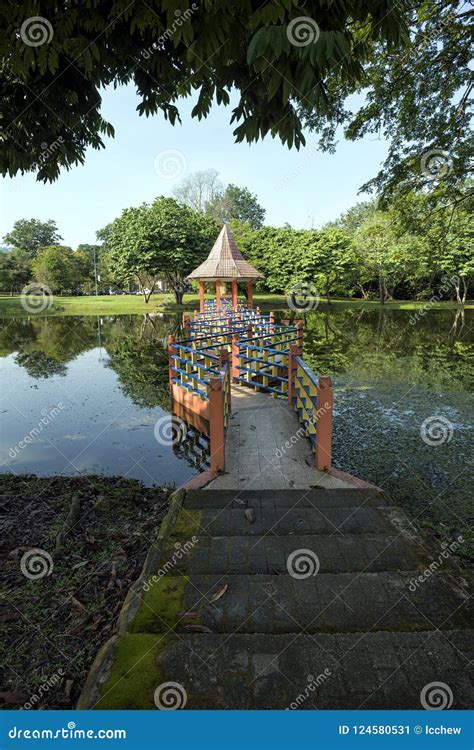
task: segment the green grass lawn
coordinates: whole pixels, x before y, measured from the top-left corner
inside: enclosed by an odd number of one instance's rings
[[[0,317],[11,317],[24,316],[29,314],[40,315],[109,315],[153,313],[192,308],[196,309],[199,304],[199,294],[189,294],[185,295],[183,307],[179,307],[175,304],[173,294],[158,294],[152,296],[149,303],[145,303],[142,297],[137,295],[68,297],[55,296],[49,308],[44,310],[33,313],[29,313],[23,309],[20,295],[0,297]],[[417,309],[428,304],[430,309],[453,309],[457,307],[456,303],[448,302],[431,303],[427,301],[418,302],[417,301],[388,301],[384,307],[388,309]],[[268,294],[254,294],[254,305],[258,305],[267,310],[273,309],[277,310],[287,308],[287,303],[285,295]],[[377,300],[345,299],[332,299],[331,304],[339,308],[379,308],[380,304]],[[469,301],[465,307],[471,310],[474,306],[474,301]],[[327,307],[327,303],[321,301],[320,306]]]

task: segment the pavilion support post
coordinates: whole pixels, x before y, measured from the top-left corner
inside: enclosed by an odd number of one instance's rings
[[[247,289],[247,303],[250,308],[253,306],[253,282],[252,280],[248,280]]]
[[[293,405],[295,396],[295,382],[297,367],[296,357],[299,355],[299,349],[297,344],[290,344],[290,347],[288,355],[288,401],[290,405]]]
[[[235,313],[237,311],[238,303],[238,299],[237,280],[235,279],[233,280],[232,281],[232,307]]]
[[[221,282],[217,279],[215,283],[216,299],[216,310],[219,311],[221,310]]]
[[[186,337],[189,339],[191,336],[191,322],[190,317],[188,314],[184,314],[183,317],[183,328],[185,332]]]
[[[225,466],[224,403],[224,394],[222,388],[222,382],[220,377],[216,378],[212,378],[209,382],[209,413],[210,435],[210,467],[212,472],[217,473],[224,470]]]
[[[332,446],[333,412],[333,391],[331,378],[326,376],[320,376],[317,397],[317,408],[314,417],[316,420],[316,450],[315,461],[317,470],[327,471],[331,468]]]
[[[199,294],[200,308],[200,312],[202,313],[204,312],[205,304],[205,282],[201,280],[199,282]]]

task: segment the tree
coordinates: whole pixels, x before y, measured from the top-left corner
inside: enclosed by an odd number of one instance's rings
[[[326,91],[330,109],[337,114],[328,125],[324,113],[308,104],[303,106],[302,116],[308,126],[321,133],[321,147],[332,150],[340,123],[345,124],[345,136],[352,140],[371,134],[381,135],[390,142],[389,152],[381,171],[361,189],[375,189],[384,195],[386,201],[396,193],[431,188],[434,182],[440,181],[451,190],[453,201],[462,198],[462,184],[472,169],[471,159],[473,142],[470,124],[471,113],[469,105],[473,84],[470,70],[473,10],[463,0],[423,0],[403,5],[410,39],[404,51],[376,45],[376,54],[370,54],[359,84],[365,95],[364,103],[357,111],[349,107],[356,99],[346,99],[351,88],[333,76]]]
[[[233,184],[229,184],[224,191],[218,194],[211,200],[206,203],[205,208],[205,212],[214,218],[218,223],[228,222],[234,220],[246,223],[253,229],[259,229],[263,224],[266,211],[258,202],[256,195],[252,194],[247,188],[240,188]]]
[[[81,263],[83,259],[77,257],[70,247],[56,245],[42,248],[38,253],[32,264],[33,273],[37,281],[45,285],[53,292],[59,292],[75,290],[82,280],[82,272]]]
[[[184,278],[206,257],[218,231],[217,225],[211,220],[172,199],[161,196],[150,205],[144,203],[139,207],[125,209],[119,217],[107,227],[104,233],[110,262],[116,276],[125,281],[135,280],[144,296],[145,302],[149,301],[159,279],[164,278],[172,287],[177,304],[182,304],[185,287]]]
[[[41,247],[57,245],[62,238],[58,233],[56,224],[54,220],[43,222],[34,218],[29,220],[25,219],[20,219],[15,222],[12,230],[4,236],[4,241],[15,248],[22,251],[29,258],[34,258]]]
[[[359,227],[354,236],[354,242],[358,261],[369,278],[375,278],[378,288],[379,301],[383,305],[394,293],[396,286],[402,279],[406,280],[417,275],[423,253],[419,251],[423,244],[420,239],[407,233],[398,235],[394,217],[382,212],[378,212]]]
[[[3,290],[8,290],[12,295],[16,292],[20,292],[24,287],[30,281],[32,273],[31,264],[21,253],[14,251],[9,253],[0,253],[0,288]]]
[[[350,287],[356,264],[356,259],[350,234],[345,230],[338,228],[327,228],[323,230],[307,233],[307,245],[301,257],[302,280],[314,284],[322,290],[329,305],[331,293],[338,289],[346,291]]]
[[[56,180],[61,168],[84,162],[87,147],[104,148],[103,135],[113,137],[113,128],[100,114],[102,88],[133,82],[139,95],[138,113],[148,116],[159,111],[173,124],[180,118],[176,100],[195,94],[197,98],[192,117],[206,118],[213,103],[229,105],[229,91],[236,91],[239,97],[231,115],[236,141],[255,141],[271,132],[289,146],[305,144],[299,110],[303,105],[318,112],[325,123],[339,119],[339,101],[334,102],[333,89],[352,92],[366,81],[365,69],[376,56],[400,54],[406,35],[406,5],[396,0],[351,0],[327,3],[293,0],[260,4],[244,0],[228,3],[193,3],[183,12],[177,12],[177,3],[157,0],[147,4],[128,0],[117,0],[112,4],[44,0],[43,4],[3,3],[0,12],[0,52],[4,61],[1,111],[3,128],[0,164],[4,175],[33,170],[40,180]]]
[[[222,190],[222,185],[218,178],[218,172],[212,168],[207,170],[199,171],[194,173],[185,178],[180,185],[173,190],[173,194],[177,201],[184,204],[194,211],[204,213],[208,204],[212,203]]]

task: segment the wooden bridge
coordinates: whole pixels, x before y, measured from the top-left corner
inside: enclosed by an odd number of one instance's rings
[[[207,302],[203,311],[183,318],[183,339],[168,338],[170,384],[173,414],[186,424],[176,424],[176,450],[181,450],[181,441],[187,442],[187,452],[192,455],[195,447],[196,463],[207,464],[213,477],[225,472],[228,478],[217,483],[222,487],[237,487],[252,466],[260,485],[262,481],[262,463],[282,474],[282,463],[291,469],[290,486],[310,485],[339,486],[341,482],[331,464],[332,441],[333,395],[331,379],[314,373],[303,358],[304,325],[302,320],[276,322],[274,313],[264,314],[257,308],[235,306],[225,298],[220,300],[219,311],[215,301]],[[247,421],[254,422],[255,439],[249,444],[249,430],[242,434],[240,429],[244,411]],[[269,475],[267,489],[274,486],[275,478]],[[237,403],[239,419],[234,419],[234,407]],[[291,478],[298,469],[298,484]],[[239,454],[244,454],[241,461],[237,460]],[[247,478],[253,488],[252,477]]]

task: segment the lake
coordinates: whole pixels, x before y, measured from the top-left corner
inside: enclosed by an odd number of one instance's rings
[[[334,305],[333,309],[321,308],[306,315],[305,356],[317,374],[332,374],[335,385],[334,464],[384,488],[401,504],[409,507],[420,524],[431,525],[433,514],[451,535],[464,526],[472,477],[471,461],[473,413],[474,311],[430,310],[421,316],[412,311],[343,309]],[[1,417],[0,442],[0,471],[41,475],[97,473],[141,479],[146,484],[180,484],[197,472],[188,458],[174,454],[172,447],[154,436],[169,424],[166,339],[170,333],[179,333],[179,314],[158,314],[151,316],[12,318],[2,320],[0,339]],[[427,419],[433,430],[429,444],[420,432]]]

